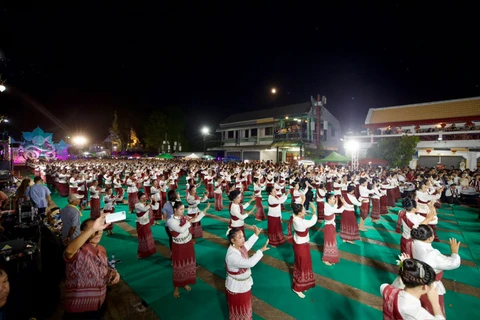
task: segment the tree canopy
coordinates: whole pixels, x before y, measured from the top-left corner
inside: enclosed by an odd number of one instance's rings
[[[383,138],[378,141],[377,144],[372,147],[368,150],[368,156],[376,158],[384,159],[393,167],[402,167],[407,166],[412,159],[416,151],[416,147],[420,139],[415,136],[411,136],[405,135],[401,137]]]

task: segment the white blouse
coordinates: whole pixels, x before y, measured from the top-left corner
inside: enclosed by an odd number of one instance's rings
[[[230,245],[227,251],[225,262],[231,272],[238,272],[240,268],[248,268],[245,273],[238,275],[231,275],[227,272],[225,285],[227,290],[234,293],[244,293],[249,291],[253,284],[253,280],[251,276],[251,268],[255,266],[260,261],[263,256],[263,252],[261,250],[257,250],[253,256],[249,258],[243,258],[239,250]],[[259,237],[254,234],[245,242],[244,246],[247,250],[251,249],[258,239]]]
[[[232,227],[240,227],[244,226],[244,221],[248,216],[248,215],[245,211],[249,206],[250,204],[247,205],[239,204],[232,203],[230,211],[231,215],[238,218],[238,220],[232,220],[231,223]],[[243,216],[241,213],[240,206],[243,206],[244,211]]]
[[[308,243],[310,240],[308,232],[305,237],[303,237],[299,236],[295,231],[294,233],[295,230],[301,232],[315,225],[318,219],[316,214],[314,214],[311,219],[307,220],[303,218],[297,217],[299,216],[294,216],[293,221],[293,227],[292,234],[293,232],[293,238],[296,244],[301,244]]]
[[[398,305],[398,309],[403,319],[408,320],[427,320],[429,319],[442,320],[446,319],[442,316],[433,316],[426,310],[421,306],[420,300],[415,297],[407,292],[402,290],[398,295],[398,299],[397,301]],[[383,295],[384,288],[389,284],[382,284],[380,288],[380,294]]]
[[[430,265],[434,269],[437,274],[443,271],[447,270],[451,270],[455,269],[459,267],[461,263],[461,257],[457,254],[452,254],[451,256],[447,256],[440,253],[440,251],[432,247],[431,243],[427,243],[419,240],[414,240],[412,247],[412,252],[413,258],[417,259],[426,263]],[[446,292],[444,285],[441,281],[435,281],[434,285],[437,289],[440,295],[444,295]]]
[[[325,217],[333,215],[336,213],[341,213],[345,210],[345,206],[343,206],[340,208],[339,209],[337,205],[333,205],[333,206],[327,203],[325,203],[324,210],[324,215]],[[335,226],[336,225],[335,221],[335,217],[334,219],[330,220],[325,219],[325,225],[326,225],[330,224]]]
[[[269,195],[268,200],[269,206],[268,215],[268,216],[275,217],[281,217],[281,204],[285,202],[286,201],[288,197],[287,194],[286,194],[279,198],[277,198],[271,195]],[[271,204],[279,204],[275,207],[273,207],[269,205]]]
[[[180,226],[180,224],[181,218],[177,217],[174,215],[169,219],[167,221],[167,225],[171,231],[174,231],[179,233],[179,235],[175,237],[172,237],[173,242],[180,244],[188,243],[192,238],[192,236],[189,229],[192,223],[198,222],[205,216],[203,212],[200,212],[197,218],[186,222],[183,226]]]

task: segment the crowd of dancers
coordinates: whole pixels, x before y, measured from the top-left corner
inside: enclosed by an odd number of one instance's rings
[[[173,275],[174,297],[180,297],[179,287],[189,291],[196,280],[195,239],[203,237],[201,219],[223,209],[223,202],[228,196],[230,220],[226,235],[230,244],[226,254],[226,290],[230,319],[252,319],[252,268],[261,260],[265,251],[283,245],[286,241],[293,243],[294,261],[292,291],[301,298],[305,298],[306,291],[316,286],[312,268],[309,229],[319,223],[323,223],[323,263],[331,267],[340,262],[337,240],[336,221],[340,221],[340,240],[352,245],[362,237],[368,237],[365,221],[370,218],[376,224],[400,199],[404,209],[398,213],[397,231],[402,233],[399,266],[399,277],[394,283],[381,285],[381,292],[384,299],[384,318],[389,319],[445,319],[444,299],[445,289],[441,282],[443,271],[458,268],[460,264],[459,243],[454,239],[450,239],[451,255],[445,256],[432,247],[431,243],[439,240],[436,234],[438,219],[436,211],[451,185],[480,190],[480,173],[468,170],[404,169],[386,170],[380,167],[366,167],[354,172],[345,167],[311,166],[297,166],[265,162],[225,163],[198,161],[120,160],[91,160],[30,164],[47,183],[56,187],[60,195],[79,194],[89,201],[92,218],[105,219],[105,213],[115,212],[115,205],[124,201],[126,190],[129,211],[137,216],[136,224],[138,235],[138,258],[146,258],[156,252],[151,227],[163,219],[170,244]],[[253,225],[254,234],[247,239],[244,229],[246,218],[254,214],[257,221],[268,220],[268,241],[250,257],[248,252],[257,241],[262,230]],[[282,214],[291,210],[287,235],[283,233]],[[183,200],[178,190],[185,183],[186,194]],[[104,225],[108,235],[112,235],[112,225]],[[202,196],[196,192],[203,183],[205,192]],[[359,208],[360,217],[357,222],[355,207]],[[203,210],[199,209],[200,203],[207,203]],[[102,212],[100,199],[102,195],[104,204]],[[254,191],[250,199],[247,192]],[[269,204],[264,207],[264,199]]]

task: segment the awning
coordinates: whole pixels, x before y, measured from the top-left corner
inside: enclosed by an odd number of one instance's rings
[[[281,141],[273,142],[270,147],[273,148],[285,148],[298,147],[303,145],[304,144],[300,141],[297,141],[293,140],[295,141]]]

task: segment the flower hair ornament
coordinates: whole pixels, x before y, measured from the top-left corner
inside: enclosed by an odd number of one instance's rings
[[[399,259],[400,260],[396,260],[397,265],[399,266],[402,271],[403,269],[403,261],[407,259],[410,259],[410,256],[408,254],[404,253],[400,254],[402,255],[398,255]]]

